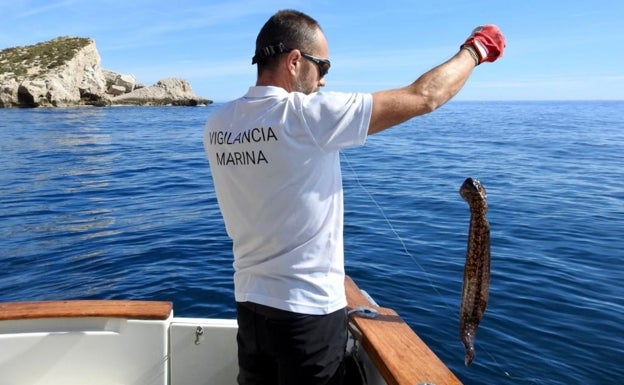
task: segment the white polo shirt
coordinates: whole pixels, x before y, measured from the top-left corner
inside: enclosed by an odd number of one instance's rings
[[[204,145],[209,161],[218,201],[228,234],[233,241],[235,297],[238,302],[249,301],[293,312],[309,314],[327,314],[346,306],[344,287],[343,220],[344,214],[342,180],[338,150],[342,148],[364,144],[371,116],[372,98],[371,94],[324,92],[309,94],[289,93],[281,87],[250,87],[244,97],[223,105],[209,116],[204,133]]]

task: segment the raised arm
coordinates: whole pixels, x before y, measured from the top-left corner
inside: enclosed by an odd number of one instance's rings
[[[461,47],[460,51],[447,61],[422,75],[414,82],[406,87],[373,93],[373,99],[372,114],[368,132],[370,135],[401,123],[413,117],[431,112],[450,100],[463,86],[471,74],[475,66],[485,62],[492,62],[502,56],[505,45],[505,39],[498,27],[491,25],[475,28],[472,34]]]

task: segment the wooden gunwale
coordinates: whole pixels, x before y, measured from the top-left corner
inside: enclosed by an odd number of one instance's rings
[[[0,303],[0,321],[26,319],[55,318],[98,317],[155,320],[165,320],[172,314],[172,303],[164,301],[107,300],[73,300],[71,301],[51,301],[17,302]]]
[[[345,280],[345,287],[349,309],[360,306],[368,306],[378,311],[378,315],[374,318],[364,318],[354,313],[349,321],[358,329],[353,335],[359,336],[362,345],[388,385],[412,385],[424,383],[439,385],[461,385],[460,381],[449,369],[402,319],[394,310],[373,305],[348,275]]]

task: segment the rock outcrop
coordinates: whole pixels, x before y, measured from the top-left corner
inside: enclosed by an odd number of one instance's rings
[[[127,104],[158,105],[164,104],[193,106],[201,102],[193,92],[189,83],[185,80],[177,78],[170,78],[166,79],[162,79],[152,86],[143,88],[138,88],[128,93],[124,93],[111,99],[116,104]]]
[[[121,74],[104,69],[103,71],[106,81],[107,89],[106,91],[109,95],[116,96],[134,91],[135,88],[143,87],[143,85],[138,84],[134,76]]]
[[[50,41],[26,47],[15,47],[0,51],[0,107],[64,107],[78,105],[91,105],[104,106],[114,104],[147,105],[190,105],[211,104],[211,101],[195,95],[190,85],[186,80],[175,78],[164,79],[149,87],[139,84],[133,75],[121,74],[101,68],[101,58],[92,39],[82,38],[61,37]]]

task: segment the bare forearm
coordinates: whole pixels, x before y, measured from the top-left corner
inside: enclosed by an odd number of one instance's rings
[[[466,82],[475,67],[475,60],[467,50],[462,49],[448,61],[432,69],[421,76],[413,83],[406,87],[373,93],[373,110],[368,133],[372,134],[401,123],[413,117],[431,112],[439,107],[456,95]]]
[[[470,76],[476,64],[472,56],[465,50],[460,50],[457,54],[446,62],[432,69],[424,74],[408,87],[408,91],[416,101],[420,100],[420,103],[416,103],[417,108],[412,113],[416,115],[430,112],[436,109],[445,103],[458,93]]]

